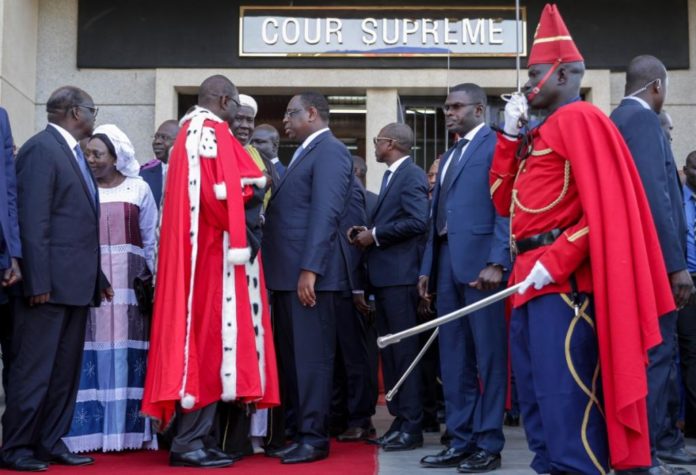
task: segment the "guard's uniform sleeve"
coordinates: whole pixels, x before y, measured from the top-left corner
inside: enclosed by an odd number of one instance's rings
[[[489,176],[490,192],[493,203],[499,215],[503,217],[509,217],[512,198],[512,192],[519,165],[519,161],[516,158],[516,152],[519,146],[519,140],[511,140],[499,132]]]
[[[546,250],[539,259],[541,263],[551,275],[555,282],[566,282],[571,276],[589,256],[589,228],[584,213],[580,220],[575,224],[567,228]]]

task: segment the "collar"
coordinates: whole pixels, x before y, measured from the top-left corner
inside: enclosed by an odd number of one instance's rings
[[[696,202],[696,190],[692,189],[687,182],[684,182],[682,186],[683,194],[683,195],[686,199],[690,199]]]
[[[624,100],[626,99],[635,101],[639,103],[642,107],[648,110],[652,111],[651,107],[650,107],[646,101],[639,97],[635,96],[627,96],[622,99]]]
[[[49,123],[49,125],[55,128],[60,134],[66,142],[71,151],[75,154],[74,149],[78,144],[77,140],[66,130],[58,125],[53,123]]]
[[[277,157],[270,159],[271,163],[276,164],[280,162],[279,158]]]
[[[318,137],[321,134],[329,130],[328,126],[324,128],[319,130],[315,132],[309,136],[304,140],[302,144],[302,148],[305,149],[310,145],[312,141]]]
[[[468,132],[463,138],[463,139],[467,139],[470,143],[471,142],[480,129],[481,130],[485,124],[483,121],[482,123],[477,126]]]
[[[410,158],[410,157],[411,156],[407,155],[399,159],[390,165],[387,169],[389,171],[393,174],[400,166],[403,162]]]

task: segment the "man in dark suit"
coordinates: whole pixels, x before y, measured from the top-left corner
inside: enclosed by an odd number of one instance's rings
[[[365,161],[362,157],[355,155],[352,156],[353,162],[353,173],[366,191],[366,205],[367,215],[370,217],[378,199],[378,195],[366,189],[366,181],[367,165]]]
[[[376,298],[379,334],[383,335],[404,330],[417,324],[416,312],[418,303],[417,283],[420,260],[419,244],[427,230],[428,214],[428,187],[425,173],[408,156],[413,143],[413,131],[404,124],[393,123],[384,127],[374,139],[376,160],[388,166],[383,179],[378,201],[370,219],[370,228],[352,228],[360,231],[354,239],[354,243],[367,251],[368,276]],[[422,446],[422,378],[418,365],[392,401],[387,402],[389,411],[395,417],[388,431],[377,440],[385,451],[411,450]],[[393,387],[415,358],[419,350],[418,340],[410,338],[381,351],[385,387]]]
[[[60,438],[69,430],[79,383],[86,322],[89,306],[98,306],[103,298],[111,299],[114,294],[100,268],[99,221],[99,202],[96,184],[77,142],[91,135],[97,111],[91,96],[78,88],[67,86],[54,91],[46,104],[49,126],[24,143],[17,156],[18,211],[23,253],[23,298],[16,299],[12,345],[12,361],[8,378],[7,407],[3,417],[2,461],[8,468],[24,471],[46,470],[49,462],[67,465],[82,465],[94,462],[90,457],[71,454]]]
[[[427,297],[429,287],[437,292],[437,314],[441,316],[489,296],[500,288],[506,270],[510,268],[508,221],[497,215],[490,197],[488,179],[497,137],[484,122],[487,99],[484,90],[476,84],[467,83],[452,87],[444,106],[446,127],[461,138],[441,159],[433,196],[431,233],[424,255],[419,286],[421,297]],[[461,472],[486,472],[500,467],[504,439],[502,428],[507,382],[507,339],[503,301],[441,326],[439,335],[441,372],[446,410],[446,427],[452,438],[449,448],[437,454],[424,457],[420,464],[431,467],[458,466]]]
[[[152,147],[155,158],[142,166],[140,170],[140,175],[149,185],[156,203],[159,208],[163,191],[167,165],[170,151],[179,130],[179,123],[175,120],[165,120],[159,127],[153,137]]]
[[[329,107],[325,97],[315,92],[306,92],[293,97],[287,107],[283,122],[288,136],[301,142],[279,184],[274,190],[267,209],[262,248],[267,288],[273,292],[272,301],[276,319],[276,330],[280,336],[278,349],[286,401],[293,411],[297,429],[295,441],[278,454],[284,463],[312,462],[329,456],[328,421],[332,387],[332,378],[336,338],[335,303],[343,286],[342,280],[346,278],[341,268],[331,264],[333,256],[340,254],[338,246],[339,218],[349,200],[351,173],[351,158],[347,149],[328,129]]]
[[[4,289],[21,280],[21,272],[18,261],[21,257],[21,246],[17,214],[17,197],[14,155],[14,144],[8,115],[5,109],[0,107],[0,140],[2,144],[0,151],[0,162],[3,168],[0,174],[0,272],[2,272],[2,285],[0,289],[0,344],[2,348],[3,369],[2,378],[3,387],[7,387],[7,375],[9,371],[10,358],[11,316],[11,305]]]
[[[284,166],[280,161],[278,157],[279,141],[279,134],[274,126],[267,124],[261,124],[254,129],[250,142],[259,152],[262,157],[272,165],[279,178],[282,178],[286,170]]]
[[[374,413],[374,389],[371,377],[371,367],[365,329],[370,310],[366,300],[364,269],[361,250],[350,245],[347,231],[354,224],[367,222],[365,207],[365,189],[354,175],[351,180],[349,201],[340,219],[338,240],[340,248],[339,256],[344,261],[333,264],[345,268],[347,281],[336,303],[335,311],[336,319],[337,347],[334,380],[334,395],[332,405],[332,426],[344,429],[337,436],[337,441],[350,442],[368,439],[372,428],[371,417]]]
[[[627,68],[625,90],[626,96],[612,113],[611,118],[621,133],[630,150],[643,184],[651,210],[676,304],[680,308],[686,305],[694,287],[687,268],[685,247],[686,227],[679,180],[670,145],[661,127],[658,117],[667,94],[667,74],[664,65],[655,57],[646,55],[634,58]],[[650,432],[653,468],[659,468],[659,461],[681,464],[696,464],[696,455],[686,450],[683,436],[676,426],[680,404],[677,367],[675,362],[677,313],[671,312],[659,318],[663,343],[649,351],[648,382],[648,417]]]

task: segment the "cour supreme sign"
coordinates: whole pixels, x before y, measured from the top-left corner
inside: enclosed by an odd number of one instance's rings
[[[291,7],[262,7],[240,6],[239,53],[241,57],[278,57],[291,56],[314,57],[376,57],[449,56],[513,57],[519,49],[521,55],[526,56],[526,8],[521,8],[519,29],[516,24],[514,7]]]

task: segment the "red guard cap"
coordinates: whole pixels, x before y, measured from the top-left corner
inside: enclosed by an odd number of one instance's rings
[[[527,65],[544,64],[564,63],[585,61],[576,46],[555,4],[546,4],[542,12],[540,20],[535,33],[533,43]]]

